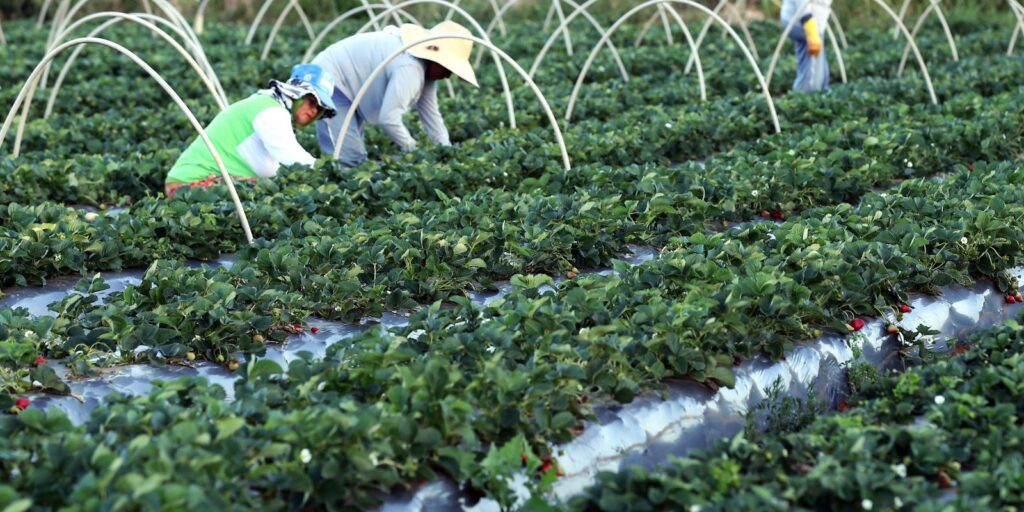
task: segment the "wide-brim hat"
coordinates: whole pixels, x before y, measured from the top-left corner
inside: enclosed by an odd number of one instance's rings
[[[442,66],[475,87],[479,87],[470,59],[474,41],[458,38],[448,38],[428,41],[409,48],[408,53],[416,57],[434,62]],[[445,21],[428,30],[413,24],[402,24],[401,29],[401,37],[404,46],[429,37],[449,34],[470,36],[471,32],[464,27],[453,21]]]

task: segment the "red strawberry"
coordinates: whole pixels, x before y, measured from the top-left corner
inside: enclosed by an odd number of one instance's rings
[[[1012,304],[1017,303],[1015,295],[1006,295],[1005,299],[1007,303]]]
[[[902,313],[908,313],[912,311],[912,308],[908,305],[899,305],[899,311]]]
[[[553,469],[554,466],[549,462],[546,462],[542,464],[542,465],[538,470],[539,472],[544,473],[545,473]]]
[[[760,213],[761,217],[767,218],[771,215],[769,211],[767,210],[762,210]]]
[[[521,453],[521,461],[522,465],[526,465],[528,460],[527,456],[524,451],[524,453]]]
[[[865,321],[859,318],[855,318],[851,321],[851,325],[854,330],[857,331],[861,330],[865,325]]]
[[[320,330],[316,327],[311,327],[310,330],[311,333],[315,334]]]
[[[972,163],[970,163],[967,165],[969,172],[973,172],[974,168]]]
[[[41,365],[46,363],[46,359],[42,356],[38,356],[34,361],[34,365],[37,366]]]
[[[556,471],[556,476],[560,477],[564,477],[565,475],[565,474],[564,470],[560,467],[558,467]]]
[[[24,410],[28,408],[31,402],[28,398],[20,397],[16,399],[16,405],[18,409]]]
[[[783,220],[784,217],[782,212],[778,210],[771,212],[771,217],[775,220]]]

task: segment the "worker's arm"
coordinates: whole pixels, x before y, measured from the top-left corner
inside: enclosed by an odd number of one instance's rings
[[[317,160],[299,144],[293,131],[291,115],[285,108],[268,108],[256,116],[253,122],[254,130],[274,160],[283,165],[291,165],[298,164],[311,167]],[[262,177],[273,177],[276,173],[276,169],[268,174],[261,174]]]
[[[390,138],[394,142],[404,151],[411,151],[416,149],[416,142],[404,124],[402,118],[421,91],[425,80],[423,68],[417,64],[413,63],[409,65],[404,65],[397,68],[392,72],[384,95],[379,113],[378,124]]]
[[[451,144],[448,131],[445,124],[439,108],[437,96],[437,90],[438,86],[436,81],[426,83],[417,105],[419,116],[425,131],[430,139],[442,146],[450,146]]]
[[[807,14],[801,18],[802,25],[804,30],[808,48],[808,53],[812,56],[816,57],[820,54],[822,47],[822,42],[818,29],[818,25],[813,15]]]

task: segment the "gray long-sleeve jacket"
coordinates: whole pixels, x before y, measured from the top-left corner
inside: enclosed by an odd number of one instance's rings
[[[432,140],[441,145],[450,146],[449,135],[438,106],[436,82],[427,82],[425,77],[426,63],[406,52],[387,65],[384,72],[371,85],[358,108],[358,112],[368,124],[379,125],[403,151],[410,151],[416,148],[416,142],[402,121],[403,115],[415,106],[427,134]],[[377,66],[383,62],[393,53],[403,47],[399,29],[392,25],[379,32],[365,33],[349,37],[330,46],[318,54],[313,61],[332,75],[339,90],[352,100]]]

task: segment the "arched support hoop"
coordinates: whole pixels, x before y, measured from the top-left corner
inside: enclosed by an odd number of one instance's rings
[[[761,86],[768,105],[775,131],[780,134],[781,128],[775,107],[766,82],[762,75],[755,58],[737,33],[718,14],[704,6],[691,0],[649,0],[632,8],[618,19],[592,50],[579,75],[568,103],[565,120],[570,121],[574,106],[587,74],[598,53],[616,31],[635,14],[649,7],[660,4],[682,5],[692,7],[711,17],[714,21],[722,25],[741,49],[755,73]]]
[[[187,118],[211,153],[226,185],[240,219],[247,243],[252,244],[253,239],[248,220],[230,175],[226,169],[221,158],[202,125],[177,93],[158,72],[136,54],[122,46],[106,39],[85,37],[74,39],[63,43],[49,51],[37,65],[19,92],[0,129],[0,147],[9,131],[19,107],[26,99],[29,89],[34,87],[39,80],[47,64],[69,48],[89,44],[106,46],[126,56],[140,67],[166,92]],[[19,153],[18,140],[12,154],[16,158]]]

